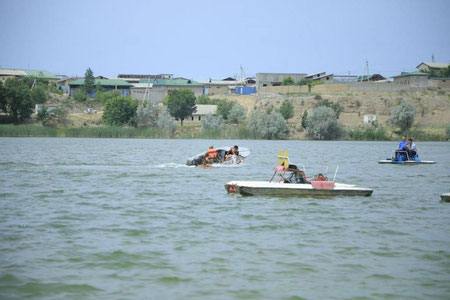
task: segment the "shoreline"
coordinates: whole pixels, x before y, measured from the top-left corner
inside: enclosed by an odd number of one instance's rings
[[[121,127],[49,127],[33,125],[10,125],[0,124],[0,137],[16,137],[20,138],[33,137],[66,138],[123,138],[146,139],[183,139],[236,140],[267,140],[256,136],[248,132],[241,132],[237,130],[232,132],[222,132],[215,130],[199,132],[194,131],[190,133],[180,132],[173,134],[158,128],[143,128]],[[447,142],[444,136],[439,136],[422,132],[426,138],[415,138],[415,140],[423,142]],[[398,140],[394,138],[382,139],[376,139],[364,138],[360,139],[350,138],[348,136],[345,138],[331,141],[394,141]],[[291,140],[308,141],[319,141],[319,140],[299,138],[289,138],[281,140],[289,141]]]

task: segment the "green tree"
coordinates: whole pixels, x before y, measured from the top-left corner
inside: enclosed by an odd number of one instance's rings
[[[399,106],[395,107],[392,111],[390,120],[392,124],[400,128],[400,129],[405,135],[407,133],[413,124],[415,119],[416,111],[415,107],[410,103],[406,101],[402,100]]]
[[[245,119],[246,113],[246,112],[245,108],[237,104],[234,104],[228,114],[228,121],[232,122],[230,123],[238,124],[241,120]]]
[[[450,140],[450,124],[448,124],[446,128],[446,140]]]
[[[26,120],[30,118],[33,108],[33,104],[31,99],[29,87],[25,81],[18,78],[11,78],[6,80],[4,86],[3,91],[5,99],[5,109],[8,114],[14,122],[18,122]]]
[[[48,98],[46,90],[44,86],[42,85],[36,85],[36,86],[32,88],[30,93],[32,102],[35,104],[42,104],[46,102]]]
[[[282,81],[282,86],[296,85],[295,84],[295,83],[291,76],[287,76],[289,77],[284,77]]]
[[[103,119],[105,123],[111,126],[116,126],[131,125],[133,121],[135,116],[138,103],[136,100],[132,100],[130,97],[120,96],[108,100],[105,106],[103,115]]]
[[[182,126],[183,126],[183,122],[186,117],[190,117],[195,110],[195,102],[196,98],[192,90],[188,89],[177,89],[169,91],[167,98],[167,107],[171,115],[175,118],[180,120]]]
[[[247,123],[247,127],[254,132],[255,132],[263,138],[266,139],[283,139],[287,137],[289,133],[289,130],[285,120],[279,112],[273,111],[271,113],[252,111],[249,116]]]
[[[283,117],[287,120],[293,117],[294,113],[294,108],[293,104],[289,101],[284,101],[280,107],[279,111]]]
[[[307,131],[308,135],[314,139],[319,140],[332,140],[336,139],[340,137],[342,133],[342,129],[338,121],[335,113],[333,109],[329,107],[323,106],[315,108],[311,116],[307,120]]]
[[[308,114],[307,110],[305,110],[303,114],[301,122],[301,126],[305,129],[307,128]]]
[[[449,65],[445,68],[441,69],[439,73],[440,77],[450,77],[450,65]]]
[[[84,88],[80,88],[75,92],[74,97],[75,101],[80,102],[85,102],[87,100],[88,96],[85,91]]]
[[[88,68],[85,73],[85,75],[83,87],[84,90],[89,96],[93,90],[94,92],[95,86],[95,79],[93,73],[93,71],[89,68]]]
[[[233,107],[233,103],[228,101],[222,100],[218,100],[220,101],[216,102],[217,108],[217,114],[223,116],[221,117],[225,120],[228,120],[228,117],[229,113]]]
[[[49,120],[50,115],[46,107],[42,107],[37,113],[37,120],[42,122],[42,126],[43,125],[45,126],[47,121]]]
[[[6,112],[7,103],[4,89],[3,84],[3,83],[0,79],[0,110],[4,112]]]

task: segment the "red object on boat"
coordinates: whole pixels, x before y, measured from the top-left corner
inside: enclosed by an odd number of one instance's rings
[[[311,184],[314,189],[321,189],[330,190],[334,188],[335,182],[333,181],[311,181]]]

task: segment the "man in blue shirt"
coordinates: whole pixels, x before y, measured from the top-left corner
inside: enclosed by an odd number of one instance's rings
[[[399,147],[395,152],[395,159],[398,159],[400,155],[401,156],[406,157],[406,153],[403,151],[405,151],[408,149],[406,148],[408,143],[406,139],[406,136],[402,136],[401,142],[399,143]]]

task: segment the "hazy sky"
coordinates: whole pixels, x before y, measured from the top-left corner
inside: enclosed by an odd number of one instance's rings
[[[120,73],[152,74],[161,73],[172,73],[178,76],[197,79],[222,78],[239,74],[241,64],[247,76],[260,72],[287,72],[310,73],[321,71],[337,74],[360,74],[364,72],[366,57],[369,62],[370,73],[393,75],[403,71],[412,71],[421,61],[430,61],[433,53],[437,62],[450,62],[450,1],[444,0],[378,1],[212,1],[145,1],[123,0],[92,1],[66,0],[44,1],[0,0],[0,67],[42,69],[58,74],[83,75],[87,67],[92,67],[95,75],[116,76]]]

